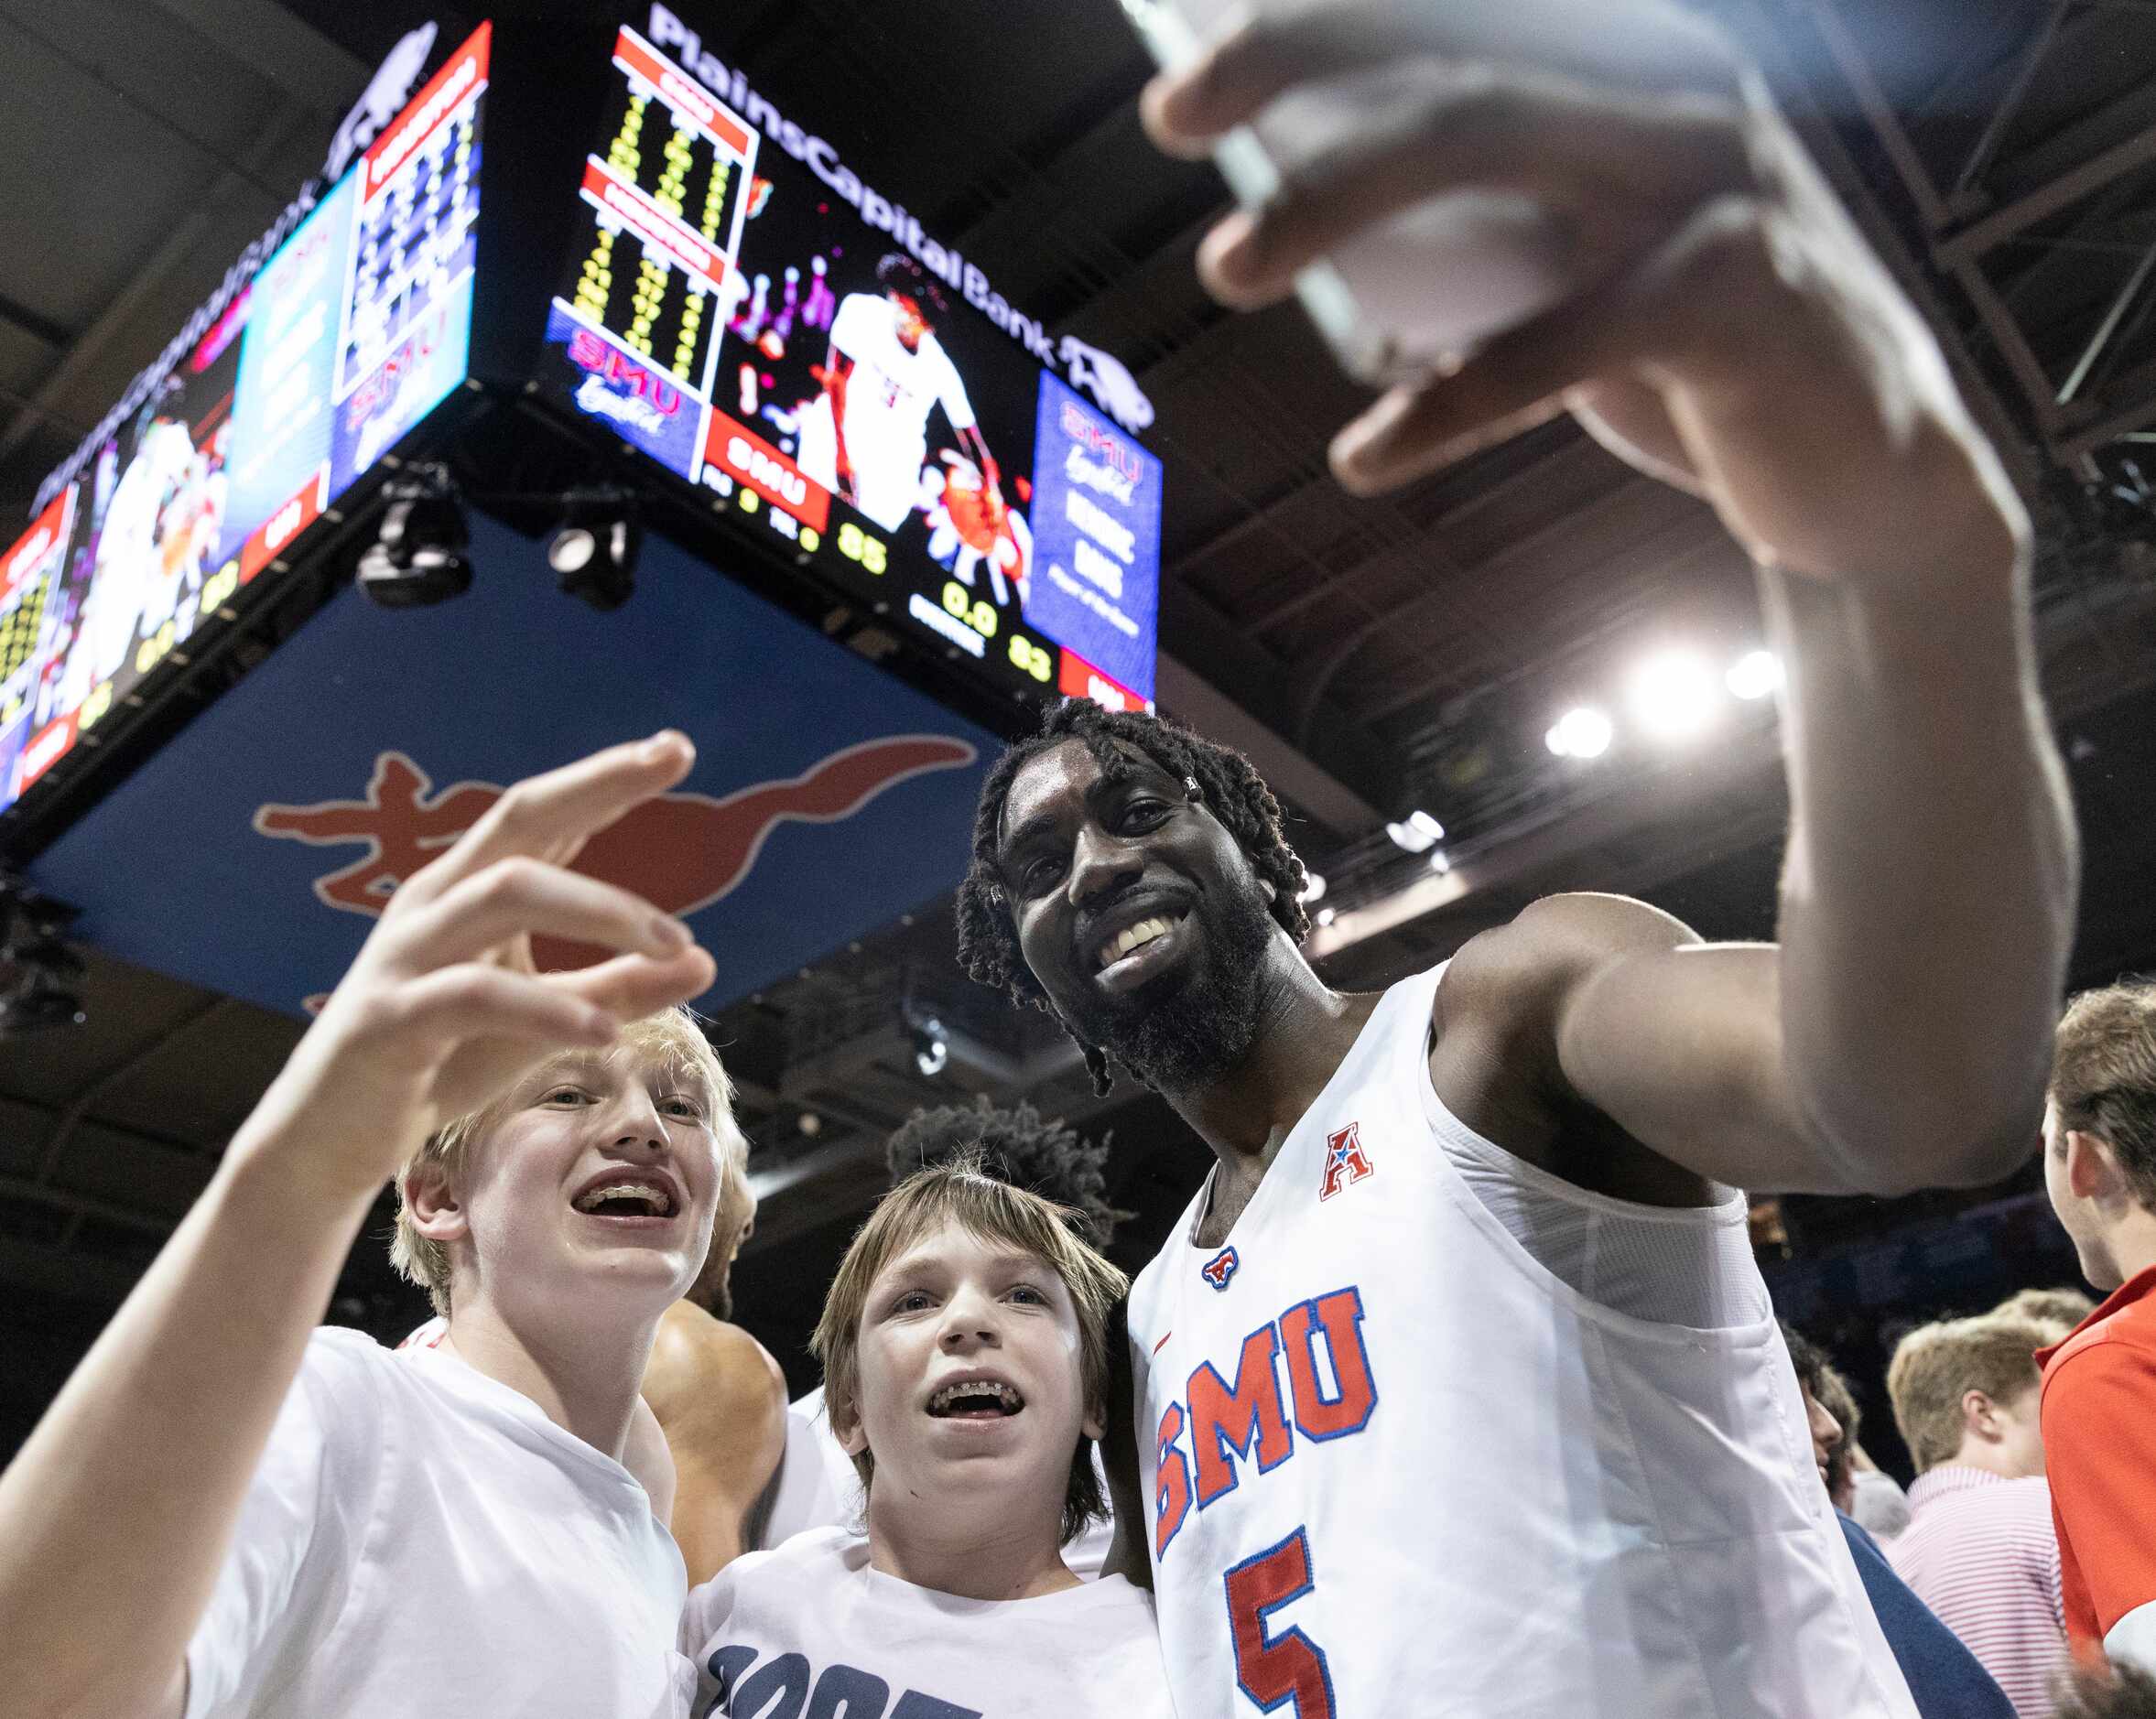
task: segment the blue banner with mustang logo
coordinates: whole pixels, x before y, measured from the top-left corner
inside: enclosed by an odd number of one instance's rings
[[[558,592],[538,545],[474,518],[471,593],[441,606],[398,611],[341,596],[61,838],[29,870],[39,886],[84,909],[75,934],[122,958],[275,1009],[295,1012],[335,985],[395,886],[471,824],[507,784],[611,742],[673,725],[693,737],[699,759],[687,782],[590,841],[577,865],[689,917],[720,969],[707,1008],[751,991],[950,889],[966,865],[972,805],[996,740],[659,538],[647,539],[628,604],[605,615]],[[576,965],[596,952],[542,943],[542,965]]]

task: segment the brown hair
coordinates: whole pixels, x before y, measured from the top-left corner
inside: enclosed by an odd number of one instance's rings
[[[2056,1029],[2050,1093],[2063,1129],[2095,1134],[2112,1147],[2137,1201],[2156,1211],[2156,983],[2129,979],[2075,997]]]
[[[1084,1215],[987,1174],[979,1151],[970,1151],[908,1177],[884,1196],[851,1242],[835,1275],[809,1348],[824,1368],[826,1407],[830,1427],[842,1435],[859,1422],[859,1334],[872,1283],[889,1264],[946,1223],[955,1223],[982,1240],[1008,1246],[1038,1259],[1059,1278],[1071,1296],[1080,1333],[1081,1401],[1098,1416],[1106,1400],[1111,1314],[1129,1286],[1126,1276],[1078,1236]],[[1062,1510],[1061,1542],[1066,1544],[1105,1510],[1089,1437],[1081,1435],[1074,1452]],[[865,1447],[852,1460],[865,1490],[872,1487],[873,1453]]]
[[[745,1174],[746,1141],[732,1119],[733,1085],[693,1015],[685,1006],[675,1006],[623,1025],[614,1048],[652,1058],[673,1072],[688,1074],[703,1087],[711,1127],[724,1151],[722,1173],[725,1178]],[[450,1119],[408,1157],[395,1181],[399,1204],[389,1256],[395,1270],[426,1290],[436,1313],[446,1318],[451,1311],[450,1260],[446,1248],[417,1231],[409,1216],[406,1178],[422,1162],[440,1163],[451,1178],[461,1173],[473,1140],[501,1119],[509,1097],[505,1093],[486,1106]]]
[[[2046,1341],[2058,1341],[2086,1319],[2096,1307],[2094,1300],[2083,1292],[2067,1287],[2022,1289],[1990,1310],[1990,1316],[2023,1321],[2055,1329],[2057,1335],[2048,1337]]]
[[[2034,1322],[1986,1315],[1933,1323],[1910,1332],[1897,1346],[1888,1369],[1887,1385],[1895,1418],[1918,1474],[1952,1460],[1962,1446],[1965,1426],[1962,1400],[1969,1390],[1980,1391],[2001,1407],[2012,1403],[2040,1382],[2033,1352],[2050,1340],[2049,1329]]]
[[[2083,1666],[2075,1670],[2068,1686],[2061,1687],[2056,1719],[2156,1719],[2156,1678],[2129,1662],[2114,1662],[2099,1670]]]

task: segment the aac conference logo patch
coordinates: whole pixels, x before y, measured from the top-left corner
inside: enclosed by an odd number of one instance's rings
[[[1331,1198],[1344,1188],[1374,1174],[1374,1165],[1360,1141],[1358,1120],[1327,1136],[1327,1155],[1322,1177],[1319,1196],[1321,1201]]]

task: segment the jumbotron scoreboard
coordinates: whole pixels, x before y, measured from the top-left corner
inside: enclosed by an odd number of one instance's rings
[[[235,600],[465,376],[472,307],[482,103],[492,34],[484,26],[460,43],[335,184],[294,201],[250,276],[244,263],[115,411],[51,479],[31,526],[0,559],[0,810],[6,807],[132,698],[138,685],[192,641],[233,621]]]
[[[593,468],[644,492],[646,517],[713,563],[815,615],[850,609],[856,641],[880,628],[904,667],[972,710],[1078,693],[1118,707],[1150,707],[1154,690],[1163,464],[1142,442],[1154,408],[1117,357],[1031,317],[858,159],[787,114],[666,5],[615,27],[532,17],[448,34],[422,18],[406,33],[341,127],[329,160],[42,487],[19,537],[0,551],[0,816],[70,756],[55,784],[99,774],[86,764],[253,605],[367,495],[352,488],[420,449],[502,447],[543,429],[548,476]],[[482,200],[487,148],[496,152],[495,189]],[[472,505],[491,505],[484,479],[468,479]]]
[[[651,6],[647,32],[624,25],[612,46],[614,82],[578,190],[588,213],[548,315],[546,385],[676,476],[724,503],[743,531],[997,688],[1035,697],[1078,692],[1125,706],[1151,705],[1157,615],[1162,463],[1136,439],[1152,411],[1124,366],[1067,336],[1059,342],[995,294],[980,268],[925,232],[919,219],[865,182],[826,140],[805,131],[703,48],[701,37],[666,6]]]

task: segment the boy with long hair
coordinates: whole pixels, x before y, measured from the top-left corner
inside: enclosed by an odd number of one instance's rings
[[[1170,1714],[1150,1595],[1119,1574],[1083,1584],[1064,1562],[1063,1550],[1103,1507],[1092,1447],[1103,1430],[1111,1314],[1127,1280],[1070,1230],[1071,1211],[993,1178],[976,1155],[918,1173],[887,1195],[849,1248],[811,1344],[825,1368],[828,1413],[866,1489],[865,1537],[834,1526],[798,1534],[775,1550],[742,1557],[689,1596],[682,1643],[700,1673],[697,1714],[885,1712],[894,1695],[907,1714],[1047,1714],[1143,1719]]]

